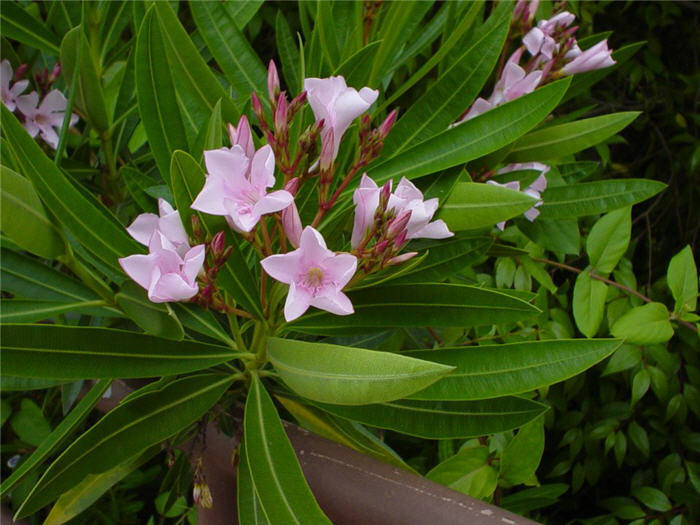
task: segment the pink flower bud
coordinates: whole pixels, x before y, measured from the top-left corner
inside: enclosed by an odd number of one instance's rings
[[[57,62],[54,67],[51,74],[51,77],[50,77],[52,81],[58,78],[58,77],[61,73],[62,70],[60,62]]]
[[[276,135],[283,136],[287,128],[288,122],[288,107],[286,94],[283,92],[278,95],[276,109],[274,117],[274,123],[275,131]]]
[[[388,239],[393,239],[397,237],[402,231],[405,231],[410,219],[412,214],[412,210],[402,210],[396,218],[392,220],[387,229],[386,235]]]
[[[379,195],[379,200],[378,209],[382,210],[382,214],[386,209],[390,196],[391,196],[392,184],[390,179],[381,187]]]
[[[231,142],[231,146],[238,145],[242,147],[246,155],[251,160],[255,152],[255,148],[251,129],[247,117],[243,114],[238,122],[238,126],[235,127],[230,124],[228,126],[229,137]]]
[[[391,266],[400,264],[409,260],[418,254],[418,252],[409,252],[396,256],[388,260],[387,264]]]
[[[212,255],[216,258],[224,251],[225,247],[225,231],[220,231],[215,234],[210,243],[210,248]]]
[[[332,128],[322,131],[322,144],[320,158],[320,167],[321,171],[328,171],[332,165],[335,157],[334,144],[334,133]]]
[[[408,231],[406,230],[402,230],[397,236],[394,240],[393,245],[394,245],[394,249],[398,251],[399,250],[408,243],[408,238],[407,240]]]
[[[287,182],[284,187],[284,190],[288,191],[292,196],[296,195],[297,192],[300,185],[300,178],[298,177],[294,177]]]
[[[13,79],[15,82],[21,80],[22,78],[25,74],[29,67],[30,66],[26,63],[22,63],[15,71]]]
[[[374,248],[376,253],[379,254],[383,254],[386,250],[389,245],[389,241],[385,239],[377,243]]]
[[[396,119],[397,114],[397,110],[393,110],[386,118],[382,123],[379,128],[379,135],[381,141],[388,135],[391,130]]]
[[[290,121],[296,113],[303,107],[307,100],[307,92],[303,90],[300,94],[293,98],[289,106],[288,112]]]
[[[255,92],[251,92],[251,101],[252,109],[256,117],[261,125],[265,122],[263,107],[259,98]]]
[[[280,85],[278,73],[274,61],[271,59],[268,66],[267,83],[268,94],[271,102],[274,102],[277,98],[280,92]]]
[[[284,232],[287,238],[294,248],[298,249],[303,229],[298,210],[294,202],[293,202],[281,212],[281,219]],[[298,178],[290,181],[298,180]]]

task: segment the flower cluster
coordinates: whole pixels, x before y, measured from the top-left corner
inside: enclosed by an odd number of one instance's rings
[[[358,90],[348,87],[343,77],[304,79],[305,91],[290,101],[280,88],[275,65],[271,62],[268,71],[268,99],[272,112],[272,122],[268,123],[262,102],[256,94],[252,94],[252,110],[267,143],[256,149],[253,131],[246,115],[242,116],[236,126],[229,125],[230,146],[204,152],[207,179],[190,207],[202,213],[224,217],[230,227],[252,245],[259,257],[264,273],[261,277],[261,301],[265,303],[266,275],[289,287],[283,311],[286,322],[301,316],[312,306],[340,315],[353,314],[353,306],[344,289],[366,275],[408,260],[416,253],[399,253],[412,238],[445,238],[453,235],[442,220],[431,220],[438,207],[438,198],[425,200],[421,191],[404,177],[393,192],[391,180],[380,187],[364,172],[354,193],[355,215],[349,253],[330,250],[318,228],[325,215],[345,193],[346,188],[368,163],[378,156],[396,117],[393,111],[377,128],[372,129],[369,116],[363,116],[358,127],[359,145],[355,160],[343,176],[338,176],[336,162],[343,138],[355,119],[365,113],[377,99],[378,91],[367,88]],[[190,300],[221,311],[248,314],[224,302],[216,286],[216,273],[229,256],[233,247],[226,248],[223,231],[203,241],[195,215],[193,223],[194,238],[202,242],[192,247],[179,215],[165,200],[159,200],[159,214],[141,214],[127,229],[131,236],[149,248],[148,255],[133,255],[119,260],[126,273],[147,290],[150,300],[157,302]],[[301,185],[315,180],[319,207],[306,226],[295,201]],[[302,132],[294,145],[290,144],[290,125],[295,116],[307,101],[315,117],[315,122]],[[282,189],[276,189],[276,167],[283,174]]]
[[[54,149],[58,147],[59,136],[56,131],[62,126],[67,105],[67,100],[61,92],[55,89],[49,91],[40,102],[40,95],[35,91],[22,96],[29,84],[29,80],[15,80],[26,71],[26,67],[22,66],[14,73],[9,61],[5,58],[0,64],[0,91],[3,104],[11,111],[18,111],[23,118],[24,126],[30,136],[35,137],[39,135],[48,145]],[[42,84],[45,88],[51,85],[60,72],[60,66],[56,65],[50,76],[46,70]],[[78,119],[77,115],[72,114],[70,118],[70,126],[76,125]]]
[[[495,107],[533,91],[539,86],[560,77],[607,67],[616,64],[611,55],[612,51],[607,47],[607,40],[603,40],[585,51],[581,50],[574,36],[579,27],[570,25],[575,21],[575,15],[565,11],[558,13],[546,20],[540,20],[535,26],[530,28],[539,1],[519,0],[515,6],[513,28],[525,31],[521,45],[505,62],[489,99],[477,98],[459,122],[463,122]],[[522,66],[521,60],[525,51],[531,56]]]

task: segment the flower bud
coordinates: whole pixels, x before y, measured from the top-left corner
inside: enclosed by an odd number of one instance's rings
[[[280,92],[280,85],[278,73],[274,61],[270,60],[268,67],[267,82],[267,88],[269,97],[271,102],[274,103],[277,99]]]
[[[332,165],[335,157],[334,144],[334,136],[333,129],[330,128],[322,133],[322,144],[320,158],[320,167],[321,171],[328,171]]]
[[[15,82],[20,80],[25,74],[29,67],[30,66],[26,63],[22,63],[15,71],[13,79]]]
[[[210,249],[213,256],[216,259],[222,254],[225,248],[225,231],[220,231],[215,234],[210,243]]]
[[[418,252],[406,252],[406,253],[396,256],[392,258],[387,261],[387,265],[391,266],[400,264],[409,260],[418,254]]]
[[[379,140],[384,140],[391,130],[396,119],[397,114],[397,110],[393,110],[386,118],[382,123],[378,129],[379,135]]]
[[[412,214],[412,210],[405,210],[400,212],[398,216],[391,221],[387,229],[386,236],[389,240],[396,238],[401,232],[405,231]]]
[[[57,62],[54,66],[51,74],[50,79],[52,82],[57,79],[60,74],[61,74],[61,70],[62,70],[60,62]]]
[[[193,235],[197,242],[201,242],[202,238],[202,233],[200,220],[196,214],[192,214],[191,217],[191,223],[192,227]]]
[[[284,136],[287,130],[288,122],[288,108],[286,95],[283,91],[278,97],[274,119],[275,134],[278,136]]]
[[[288,114],[288,118],[291,120],[294,116],[303,106],[307,100],[307,92],[303,90],[300,94],[293,98],[289,105]]]
[[[291,179],[285,184],[284,189],[288,192],[293,196],[295,196],[297,192],[300,185],[300,179],[299,177],[295,177]]]
[[[212,508],[213,502],[212,496],[209,488],[206,483],[195,483],[193,489],[193,502],[203,508],[209,509]]]
[[[374,249],[377,254],[383,254],[386,250],[389,245],[389,241],[386,239],[379,242],[375,245]]]
[[[378,210],[383,214],[387,207],[391,192],[392,187],[391,180],[388,180],[382,187],[380,191],[379,197]]]
[[[243,114],[239,120],[237,128],[230,124],[228,124],[228,129],[231,146],[237,145],[241,146],[249,159],[252,159],[255,152],[255,148],[251,129],[247,117]]]
[[[281,211],[281,219],[284,232],[287,238],[294,248],[298,248],[300,242],[303,229],[301,220],[296,206],[293,201],[289,206]],[[290,183],[296,180],[298,181],[298,177],[289,181]]]
[[[408,234],[407,230],[402,230],[397,236],[394,240],[393,245],[394,245],[394,249],[397,251],[404,247],[407,243],[408,242],[407,235]]]
[[[265,125],[265,119],[263,107],[259,98],[255,92],[251,92],[251,103],[252,109],[260,125],[263,126]]]

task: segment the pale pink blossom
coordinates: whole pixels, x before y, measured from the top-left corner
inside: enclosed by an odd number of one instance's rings
[[[65,96],[59,90],[51,90],[44,98],[39,106],[39,95],[35,92],[25,95],[19,96],[16,101],[17,108],[25,117],[24,126],[30,136],[34,137],[38,134],[50,146],[55,150],[58,145],[59,137],[54,128],[59,129],[62,125],[67,104]],[[77,115],[72,114],[70,120],[70,126],[74,125],[78,119]]]
[[[154,230],[149,243],[149,254],[145,255],[138,254],[119,259],[119,263],[128,276],[147,291],[150,300],[157,303],[179,301],[184,301],[192,298],[199,292],[196,278],[203,265],[205,254],[205,248],[203,244],[193,247],[180,256],[177,252],[175,247],[161,231]]]
[[[570,75],[608,67],[617,63],[611,58],[612,50],[608,49],[607,40],[604,40],[575,56],[572,61],[566,64],[560,71],[565,75]]]
[[[324,130],[333,129],[333,159],[337,156],[341,139],[353,120],[366,111],[376,100],[379,92],[364,86],[359,92],[353,88],[349,88],[342,76],[333,76],[328,78],[304,78],[304,89],[307,93],[308,100],[317,121],[324,119]],[[327,140],[328,135],[324,134],[321,141]]]
[[[311,226],[307,226],[303,231],[300,240],[299,248],[289,253],[269,256],[261,261],[264,270],[275,279],[290,286],[284,309],[285,320],[291,321],[301,316],[311,306],[325,310],[337,315],[348,315],[354,312],[350,299],[342,292],[343,287],[347,284],[355,273],[357,266],[357,257],[347,253],[335,253],[328,249],[322,235]]]
[[[523,42],[529,53],[533,56],[540,54],[547,59],[551,59],[554,53],[559,50],[559,45],[553,37],[556,32],[569,26],[575,19],[575,15],[569,12],[561,12],[547,20],[542,20],[523,37]]]
[[[188,237],[183,225],[178,211],[174,209],[168,202],[161,198],[158,201],[159,215],[148,213],[139,214],[126,230],[135,240],[148,247],[154,231],[160,231],[173,246],[178,255],[183,256],[190,248]]]
[[[21,80],[14,82],[11,87],[10,84],[13,78],[13,70],[10,62],[5,58],[0,64],[0,93],[3,104],[7,107],[9,111],[15,111],[17,99],[25,90],[30,82],[27,80]]]
[[[265,145],[254,153],[250,159],[241,145],[236,144],[231,148],[205,151],[204,156],[208,174],[203,188],[190,207],[208,214],[224,216],[233,229],[242,233],[250,232],[259,221],[262,215],[281,211],[292,203],[293,199],[292,195],[283,189],[267,193],[267,189],[273,186],[275,182],[274,172],[275,162],[273,151],[269,145]]]
[[[514,163],[498,170],[495,174],[502,174],[515,171],[520,171],[531,170],[540,172],[539,176],[526,188],[522,192],[538,200],[533,206],[522,214],[530,221],[534,221],[540,212],[536,209],[544,202],[541,199],[541,193],[545,191],[547,184],[546,174],[551,167],[538,162],[529,162],[527,163]],[[489,180],[488,184],[496,185],[519,191],[520,187],[519,181],[512,181],[505,183],[500,183]],[[500,230],[504,229],[506,221],[502,221],[496,225]]]
[[[534,71],[528,73],[516,63],[512,61],[508,61],[505,65],[502,74],[495,86],[489,101],[493,106],[497,106],[534,91],[542,78],[542,71]]]

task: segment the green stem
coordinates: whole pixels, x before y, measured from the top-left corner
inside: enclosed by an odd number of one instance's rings
[[[246,351],[247,348],[242,338],[238,321],[235,314],[231,313],[227,313],[227,317],[229,325],[229,328],[234,339],[236,345],[239,351]]]
[[[114,293],[107,284],[94,275],[94,273],[77,259],[68,245],[67,253],[59,257],[59,260],[90,288],[106,301],[110,305],[114,305]]]

